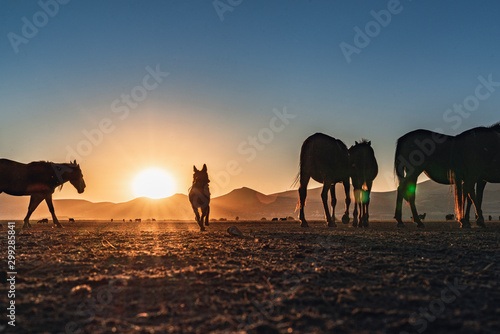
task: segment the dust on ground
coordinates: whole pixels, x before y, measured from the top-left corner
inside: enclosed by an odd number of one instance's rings
[[[212,222],[205,232],[200,232],[195,223],[179,222],[87,222],[65,223],[63,230],[35,224],[32,229],[19,231],[16,237],[16,328],[6,326],[7,318],[2,316],[0,327],[4,332],[27,333],[235,333],[334,333],[500,333],[500,223],[488,223],[487,229],[462,230],[453,222],[427,222],[423,231],[408,222],[406,229],[395,229],[396,222],[372,222],[369,229],[357,229],[341,224],[336,228],[326,228],[323,222],[312,222],[309,229],[300,228],[298,222]],[[235,224],[243,233],[243,237],[232,237],[225,230]],[[6,254],[7,227],[4,223],[0,239]],[[1,304],[6,306],[7,292],[0,295]],[[6,257],[0,275],[6,277]]]

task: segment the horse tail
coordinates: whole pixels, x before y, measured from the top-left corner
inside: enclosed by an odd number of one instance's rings
[[[464,203],[463,192],[463,185],[462,180],[457,178],[458,177],[454,177],[455,191],[455,210],[456,216],[458,221],[461,222],[463,218],[463,207]]]
[[[401,146],[400,139],[398,139],[396,147],[394,165],[394,173],[398,180],[398,183],[400,183],[404,180],[405,174],[404,176],[405,172],[406,169],[404,165],[401,165]]]
[[[291,184],[290,188],[295,188],[299,182],[300,178],[300,171],[299,171],[294,179],[293,183]]]

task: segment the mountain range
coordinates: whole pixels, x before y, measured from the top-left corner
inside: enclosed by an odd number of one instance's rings
[[[176,194],[170,197],[159,199],[151,199],[143,197],[120,203],[106,202],[91,202],[86,200],[72,199],[61,199],[53,200],[57,216],[62,222],[70,217],[76,219],[127,220],[140,218],[144,220],[148,219],[193,220],[194,216],[186,194]],[[237,218],[244,220],[254,220],[291,217],[297,218],[298,214],[295,210],[298,198],[298,190],[292,190],[266,195],[252,189],[245,187],[233,190],[229,193],[212,199],[211,206],[210,219],[216,219],[225,218],[231,220]],[[420,214],[427,213],[426,220],[444,220],[446,214],[454,213],[453,187],[444,185],[440,185],[431,181],[425,181],[418,184],[416,192],[417,208]],[[396,191],[371,192],[370,219],[375,220],[391,220],[394,214]],[[0,220],[22,220],[26,214],[30,197],[18,197],[0,194]],[[496,219],[500,216],[500,184],[487,184],[483,202],[483,210],[486,220],[490,214]],[[306,218],[313,220],[324,219],[324,214],[320,196],[321,187],[308,190],[306,206]],[[340,219],[344,210],[344,199],[342,186],[338,184],[336,190],[337,202],[336,217]],[[32,216],[31,220],[37,220],[43,218],[50,218],[50,214],[45,203],[41,203]],[[411,215],[408,205],[404,205],[403,214],[403,219],[409,219]],[[353,204],[351,204],[350,213],[352,218]]]

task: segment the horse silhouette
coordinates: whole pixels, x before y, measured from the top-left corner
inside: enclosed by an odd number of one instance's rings
[[[349,148],[349,162],[351,169],[351,176],[355,200],[352,226],[358,226],[358,205],[359,207],[359,227],[368,227],[369,223],[369,212],[368,208],[370,203],[370,195],[373,182],[378,173],[378,166],[371,143],[371,142],[363,139],[361,142],[355,142],[355,145]]]
[[[78,193],[82,193],[86,187],[80,167],[75,161],[71,163],[55,163],[42,161],[25,164],[5,159],[0,159],[0,193],[4,192],[10,195],[19,196],[31,195],[27,214],[24,220],[23,228],[32,226],[29,222],[30,216],[40,203],[45,200],[52,216],[53,222],[57,227],[62,227],[57,218],[54,209],[52,201],[52,195],[56,187],[61,186],[68,181],[75,187]]]
[[[455,149],[457,164],[454,171],[454,180],[457,190],[455,193],[455,201],[458,207],[457,212],[459,215],[463,210],[463,206],[464,198],[469,199],[474,203],[477,218],[476,223],[480,226],[485,227],[482,209],[482,199],[485,186],[487,182],[496,183],[500,183],[500,122],[489,127],[479,127],[471,129],[460,134],[456,138],[457,144]],[[470,227],[468,220],[468,210],[466,210],[465,217],[459,216],[457,217],[464,227]]]
[[[196,220],[199,226],[201,231],[205,230],[204,224],[209,227],[210,199],[210,194],[209,187],[208,183],[210,182],[207,171],[207,167],[205,163],[202,168],[203,169],[199,170],[193,165],[194,173],[193,178],[193,182],[192,186],[189,191],[189,200],[195,214]]]
[[[395,153],[394,168],[398,181],[395,215],[398,227],[404,227],[402,220],[402,200],[405,199],[410,205],[413,221],[420,227],[425,227],[418,215],[415,204],[416,181],[419,175],[423,172],[432,180],[440,184],[451,185],[459,183],[458,187],[455,187],[455,205],[457,220],[461,221],[463,227],[467,226],[470,209],[472,202],[468,197],[466,212],[467,222],[463,219],[462,182],[455,179],[454,175],[456,170],[461,163],[457,158],[458,153],[457,150],[458,145],[456,136],[451,136],[427,130],[420,129],[409,132],[398,139]],[[477,193],[482,197],[484,186],[481,189],[481,183],[477,181]]]
[[[299,195],[300,219],[302,227],[308,227],[304,212],[305,203],[307,195],[307,186],[310,178],[318,182],[323,184],[321,196],[325,213],[326,220],[329,227],[335,227],[335,209],[336,203],[335,188],[335,184],[339,182],[343,182],[346,199],[345,200],[345,212],[342,218],[342,223],[349,224],[350,186],[349,180],[350,174],[348,149],[342,141],[321,133],[316,133],[307,138],[302,145],[300,155],[300,169],[297,178],[300,182],[299,191]],[[330,215],[329,209],[327,201],[328,197],[328,192],[330,190],[332,210],[332,215]]]

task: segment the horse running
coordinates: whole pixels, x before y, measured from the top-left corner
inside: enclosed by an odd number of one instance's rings
[[[371,143],[371,142],[363,139],[361,142],[355,142],[355,145],[349,148],[349,162],[351,169],[351,176],[354,193],[354,200],[355,200],[353,216],[353,222],[352,226],[357,227],[358,225],[358,205],[359,207],[359,227],[368,227],[369,223],[369,212],[368,208],[370,203],[370,195],[373,182],[378,173],[378,166]]]
[[[326,220],[329,227],[335,227],[335,208],[336,204],[335,187],[335,183],[342,182],[344,186],[345,196],[345,212],[342,218],[342,223],[349,224],[350,186],[349,180],[350,174],[348,150],[345,144],[339,140],[321,133],[316,133],[305,140],[302,146],[300,154],[300,169],[298,177],[300,182],[299,191],[299,196],[300,218],[302,227],[309,227],[305,217],[304,210],[307,193],[307,186],[311,177],[316,181],[323,184],[321,196],[325,213]],[[328,194],[330,190],[332,210],[331,216],[327,202]]]
[[[31,195],[27,214],[25,218],[23,228],[30,227],[29,219],[32,213],[43,200],[45,200],[52,216],[53,222],[57,227],[62,227],[57,218],[54,209],[52,201],[52,195],[56,187],[61,186],[68,181],[75,187],[78,193],[82,193],[86,187],[80,167],[76,162],[69,163],[35,162],[25,164],[5,159],[0,159],[0,193],[4,192],[10,195],[19,196]]]
[[[200,171],[194,166],[193,184],[189,191],[189,200],[195,214],[196,220],[199,226],[201,231],[205,230],[204,224],[209,227],[210,197],[210,193],[208,184],[210,181],[208,177],[206,164],[205,163]],[[199,211],[201,209],[201,217]]]

